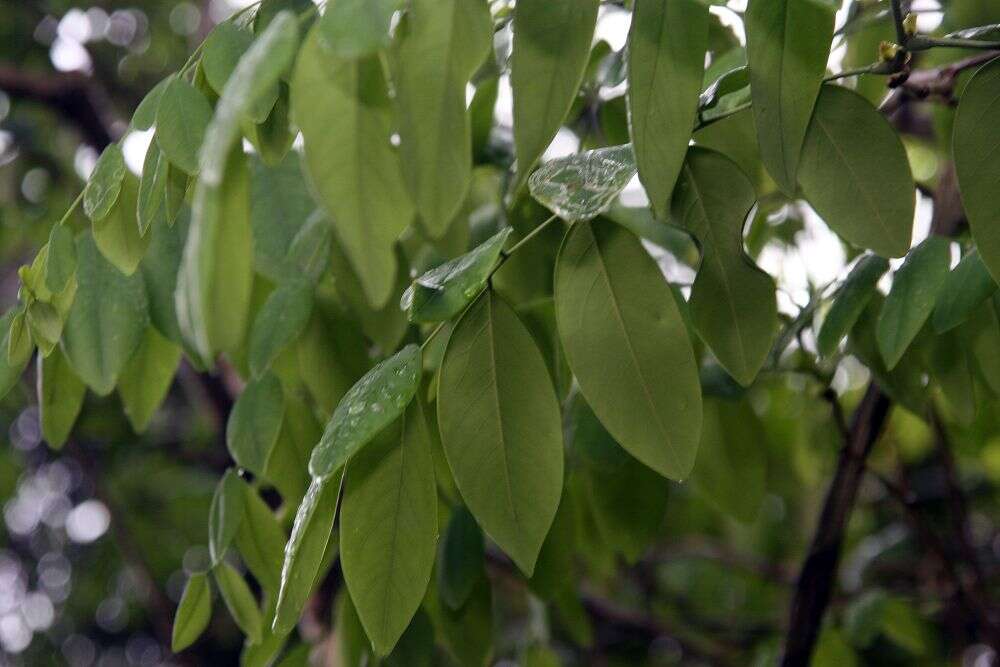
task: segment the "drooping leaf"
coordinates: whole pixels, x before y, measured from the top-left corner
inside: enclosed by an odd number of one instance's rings
[[[193,573],[187,582],[175,616],[172,635],[171,650],[176,653],[183,650],[195,642],[205,629],[211,617],[211,591],[206,573]]]
[[[528,576],[532,573],[541,545],[555,515],[562,491],[563,449],[558,405],[543,358],[530,334],[509,305],[489,289],[466,310],[450,337],[439,375],[438,400],[438,421],[445,454],[463,499],[482,527]]]
[[[12,322],[21,311],[16,307],[8,310],[0,319],[0,399],[4,398],[19,380],[30,359],[30,347],[27,355],[16,355],[12,359],[8,354],[10,344],[9,339],[12,332]],[[30,344],[30,339],[26,342]]]
[[[139,183],[135,176],[129,173],[124,176],[119,197],[112,209],[100,221],[92,223],[93,236],[99,250],[119,271],[129,276],[135,272],[144,256],[150,241],[150,235],[143,236],[136,218]]]
[[[313,307],[313,293],[312,286],[304,280],[292,280],[281,286],[271,293],[257,314],[249,340],[249,363],[251,371],[255,376],[264,373],[278,355],[299,337],[308,323]]]
[[[886,257],[900,257],[909,250],[915,207],[914,183],[905,151],[898,135],[885,118],[862,96],[841,86],[824,85],[819,95],[802,150],[798,174],[799,184],[806,199],[833,230],[848,242]]]
[[[857,262],[834,296],[833,303],[824,318],[817,337],[817,348],[821,356],[828,356],[834,352],[841,341],[851,330],[875,293],[877,283],[889,267],[888,261],[876,255],[867,255]]]
[[[558,256],[555,280],[556,312],[559,332],[567,359],[591,408],[618,443],[639,460],[670,479],[685,479],[693,466],[701,427],[701,399],[696,363],[685,325],[672,295],[659,270],[635,236],[619,226],[601,220],[575,224],[568,233]]]
[[[149,231],[150,243],[139,269],[148,297],[151,324],[164,336],[175,343],[181,344],[183,340],[178,325],[175,292],[182,255],[188,232],[189,216],[185,213],[174,226],[156,225]]]
[[[272,99],[277,96],[277,85],[282,75],[286,73],[294,61],[299,43],[298,21],[294,14],[288,11],[279,13],[240,58],[221,93],[215,112],[206,128],[198,157],[201,170],[200,180],[209,186],[220,187],[226,178],[227,162],[241,134],[240,125],[243,118],[252,114],[255,105],[259,105],[264,97]],[[262,121],[270,107],[265,104],[267,111],[257,119]]]
[[[516,194],[526,182],[535,164],[549,145],[567,116],[580,87],[588,60],[598,12],[598,0],[521,0],[515,13],[513,51],[511,61],[511,83],[513,94],[514,139],[518,173],[509,191]]]
[[[878,319],[876,332],[880,351],[888,369],[893,369],[917,335],[933,311],[938,295],[949,275],[950,251],[948,240],[932,235],[909,252],[903,265],[894,273],[892,287],[886,299]]]
[[[54,305],[40,300],[36,300],[29,304],[26,311],[26,321],[31,334],[31,338],[38,347],[41,356],[48,356],[59,341],[63,325],[63,318]]]
[[[302,16],[307,12],[311,13],[315,11],[315,4],[310,0],[263,0],[254,16],[253,27],[255,34],[260,34],[267,28],[277,15],[283,11],[292,11],[298,16],[300,21],[304,21],[306,17]]]
[[[248,382],[237,400],[229,417],[226,430],[227,447],[234,461],[240,466],[260,476],[264,474],[279,434],[284,416],[284,399],[281,383],[273,373],[266,373]]]
[[[156,141],[161,151],[171,163],[189,175],[195,175],[198,171],[198,155],[203,143],[206,129],[212,117],[212,108],[203,93],[179,76],[172,76],[162,92],[156,114]]]
[[[303,133],[306,172],[313,189],[333,223],[338,239],[358,276],[368,300],[376,309],[389,301],[396,276],[396,264],[392,245],[412,219],[412,209],[397,156],[390,144],[392,129],[392,106],[378,56],[355,60],[333,58],[319,47],[315,29],[303,45],[292,83],[293,117]],[[329,160],[331,154],[341,155],[343,159]]]
[[[15,367],[19,366],[23,369],[27,364],[35,347],[26,319],[26,309],[21,305],[10,311],[11,318],[6,336],[5,356],[8,364]]]
[[[64,328],[62,339],[63,350],[76,374],[98,395],[107,395],[114,389],[120,374],[134,351],[140,343],[149,320],[146,291],[140,275],[124,276],[101,255],[90,233],[86,231],[76,239],[77,271],[77,292]]]
[[[396,421],[380,433],[372,444],[359,453],[350,465],[346,475],[341,523],[341,555],[345,581],[366,632],[378,654],[386,655],[391,652],[424,598],[434,562],[437,538],[437,497],[429,437],[420,402],[415,400]]]
[[[753,0],[749,4],[745,17],[746,26],[748,66],[751,84],[752,106],[762,161],[771,175],[787,195],[796,193],[798,163],[815,103],[825,74],[833,33],[836,8],[826,0]]]
[[[289,265],[300,272],[305,279],[314,284],[319,282],[325,273],[330,263],[332,232],[331,226],[321,212],[317,211],[307,219],[305,223],[292,239],[288,249],[287,260]]]
[[[670,2],[655,0],[636,0],[628,44],[629,91],[627,95],[630,131],[633,140],[640,179],[646,190],[655,213],[661,216],[666,213],[669,200],[684,161],[696,117],[708,43],[709,12],[706,4],[697,0],[674,0]]]
[[[957,266],[948,274],[938,294],[932,317],[932,322],[935,332],[942,333],[951,329],[965,321],[977,307],[997,291],[997,284],[992,277],[978,250],[974,249],[964,256]]]
[[[106,147],[97,162],[84,191],[83,207],[86,215],[94,222],[98,222],[108,215],[118,198],[126,171],[123,153],[120,144],[114,143]]]
[[[309,468],[313,477],[326,477],[338,471],[357,452],[397,418],[406,408],[415,395],[422,374],[422,356],[420,347],[411,344],[377,365],[362,377],[347,393],[339,403],[310,459]]]
[[[201,67],[205,74],[205,78],[216,94],[221,94],[229,78],[235,69],[240,59],[253,42],[253,36],[250,31],[237,25],[231,21],[223,21],[214,27],[203,43],[201,59]]]
[[[43,437],[51,447],[58,449],[65,443],[79,414],[86,392],[86,387],[73,371],[62,352],[57,349],[47,356],[37,355],[37,387],[40,423]]]
[[[141,236],[145,235],[154,221],[161,213],[165,218],[166,195],[169,176],[169,162],[157,145],[155,141],[150,143],[145,157],[137,195],[136,218]]]
[[[155,123],[158,106],[164,90],[170,82],[174,75],[171,75],[158,82],[145,96],[136,108],[132,118],[131,124],[134,129],[141,131],[149,130]]]
[[[272,512],[256,492],[244,482],[238,482],[243,490],[244,514],[236,533],[235,544],[244,562],[265,591],[270,595],[277,596],[280,588],[280,574],[286,535]]]
[[[277,284],[288,278],[291,271],[287,261],[293,239],[317,213],[315,202],[310,194],[304,178],[301,157],[298,152],[292,151],[278,164],[271,166],[259,160],[251,160],[251,222],[254,240],[254,263],[256,271]],[[329,228],[331,223],[323,217],[321,223]],[[308,248],[317,253],[317,248]]]
[[[240,574],[230,565],[223,561],[215,565],[212,570],[214,577],[224,601],[238,627],[242,630],[251,644],[260,643],[262,636],[262,618],[255,599],[246,582]]]
[[[547,162],[529,177],[529,188],[533,197],[561,218],[569,222],[592,219],[609,208],[636,173],[636,163],[631,144],[597,149]]]
[[[153,326],[147,326],[142,340],[123,369],[118,382],[118,393],[121,398],[125,414],[136,433],[141,433],[145,431],[152,417],[166,396],[172,382],[181,357],[181,348],[162,336]]]
[[[400,306],[408,312],[410,321],[423,323],[445,321],[459,314],[482,290],[502,251],[504,244],[513,229],[505,228],[466,254],[444,263],[418,277],[403,295]]]
[[[1000,280],[1000,214],[996,203],[996,184],[1000,178],[1000,165],[995,158],[1000,142],[991,123],[983,120],[995,117],[1000,107],[1000,59],[994,59],[976,72],[961,94],[959,107],[954,122],[952,148],[962,203],[968,218],[970,228],[983,261],[995,280]]]
[[[466,603],[478,581],[485,575],[484,564],[484,542],[483,535],[473,516],[463,505],[454,510],[439,546],[437,569],[437,589],[442,601],[452,610],[458,610]]]
[[[244,517],[245,507],[243,483],[234,469],[230,468],[224,474],[217,484],[210,507],[209,522],[209,551],[212,565],[218,564],[222,560],[236,536]]]
[[[313,479],[297,511],[291,535],[285,547],[284,558],[281,574],[281,587],[273,627],[275,632],[286,634],[295,626],[314,587],[321,564],[331,538],[341,489],[341,476],[335,475],[327,478]]]
[[[319,22],[319,44],[333,56],[344,59],[358,59],[371,56],[389,44],[389,31],[390,19],[401,4],[401,0],[338,0],[324,13]]]
[[[296,345],[300,378],[311,395],[320,415],[325,416],[332,415],[339,402],[361,376],[368,370],[367,343],[354,322],[341,310],[334,308],[324,309],[317,303],[310,321]]]
[[[487,3],[476,0],[413,0],[397,32],[398,43],[394,53],[394,79],[399,116],[400,156],[404,174],[421,224],[433,239],[443,236],[463,201],[470,184],[472,169],[472,151],[469,114],[466,107],[466,87],[470,77],[490,51],[493,31]]]
[[[54,294],[58,294],[63,291],[76,272],[76,260],[75,239],[72,231],[67,224],[57,224],[52,228],[47,245],[47,250],[45,266],[45,287]]]
[[[240,347],[245,335],[253,277],[252,264],[252,234],[249,218],[249,178],[246,160],[241,147],[237,147],[229,161],[224,182],[216,188],[201,180],[196,187],[191,224],[185,245],[175,293],[177,316],[180,330],[187,342],[200,355],[203,364],[210,366],[217,351],[234,351]]]
[[[751,384],[769,355],[778,326],[774,280],[753,263],[743,248],[743,229],[756,199],[753,185],[732,161],[719,153],[699,148],[691,148],[673,196],[671,220],[698,238],[703,257],[688,301],[694,327],[727,372],[742,385]]]

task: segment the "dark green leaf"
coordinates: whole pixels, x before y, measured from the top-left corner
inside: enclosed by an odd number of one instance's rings
[[[439,546],[437,570],[437,585],[439,594],[443,602],[452,610],[457,610],[465,604],[478,581],[485,576],[484,563],[484,542],[482,533],[473,516],[463,505],[454,510]]]
[[[482,527],[528,576],[532,573],[541,545],[555,515],[562,491],[563,453],[559,408],[543,358],[530,334],[509,305],[489,289],[466,310],[451,335],[440,371],[438,394],[438,419],[444,451],[463,499]]]
[[[209,551],[212,565],[219,563],[225,555],[236,536],[244,517],[245,508],[243,483],[234,469],[228,469],[219,481],[215,490],[210,508],[209,523]]]
[[[628,97],[630,129],[634,144],[639,176],[646,190],[655,213],[661,216],[665,214],[674,185],[680,173],[695,122],[702,84],[708,38],[709,15],[708,6],[698,0],[636,0],[629,38],[629,84]]]
[[[37,359],[39,419],[44,439],[54,448],[60,448],[66,441],[78,416],[83,403],[86,387],[73,371],[65,357],[60,350],[56,349],[46,357],[38,355]]]
[[[978,250],[974,249],[968,253],[948,275],[938,294],[932,320],[934,330],[939,334],[951,329],[965,321],[978,306],[997,291],[997,284],[992,277]]]
[[[889,268],[889,262],[883,258],[873,255],[867,255],[858,261],[835,294],[833,303],[824,318],[817,337],[817,348],[821,356],[829,356],[836,350],[841,341],[852,329],[875,292],[878,281]]]
[[[171,647],[172,651],[176,653],[183,650],[195,642],[206,628],[211,617],[211,591],[206,573],[194,573],[188,580],[174,619]]]
[[[145,431],[152,417],[165,398],[174,378],[181,356],[181,349],[157,332],[154,327],[148,326],[140,343],[123,369],[118,382],[118,393],[121,398],[125,414],[135,431],[140,434]]]
[[[226,430],[227,447],[234,461],[240,466],[259,476],[264,474],[279,434],[284,416],[284,404],[282,386],[277,377],[270,373],[266,373],[248,383],[236,402],[229,417]]]
[[[326,477],[338,471],[352,456],[401,415],[413,398],[419,385],[422,369],[422,356],[420,348],[412,344],[377,365],[362,377],[347,393],[339,403],[310,459],[309,468],[313,477]]]
[[[173,227],[161,224],[154,225],[150,232],[150,244],[139,268],[148,295],[150,318],[151,322],[162,335],[179,345],[182,341],[177,319],[175,292],[180,264],[189,226],[189,218],[186,213]]]
[[[567,234],[557,262],[555,282],[556,314],[564,351],[584,396],[611,435],[631,454],[661,474],[674,479],[685,479],[693,466],[701,427],[701,400],[697,368],[685,325],[672,295],[657,266],[632,234],[611,222],[576,223]]]

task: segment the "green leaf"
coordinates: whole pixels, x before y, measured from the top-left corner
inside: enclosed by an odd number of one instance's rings
[[[634,235],[619,226],[606,221],[575,223],[565,238],[557,260],[555,280],[556,316],[564,351],[585,398],[608,431],[629,453],[664,476],[680,480],[686,478],[694,464],[701,428],[701,399],[697,367],[685,326],[672,294],[657,266]]]
[[[259,643],[262,638],[262,620],[260,611],[257,606],[257,602],[243,577],[228,563],[222,561],[214,566],[212,571],[224,601],[238,627],[242,630],[251,644]]]
[[[315,3],[310,0],[263,0],[256,13],[253,23],[254,33],[259,34],[265,30],[279,13],[286,10],[294,12],[299,18],[300,22],[307,18],[303,14],[315,12]]]
[[[61,293],[75,275],[76,269],[76,258],[75,241],[72,230],[67,224],[57,224],[51,230],[48,241],[45,268],[45,287],[54,294]]]
[[[136,218],[139,183],[135,176],[128,172],[124,177],[119,198],[109,213],[98,222],[93,223],[93,236],[99,250],[118,270],[128,276],[133,274],[144,256],[150,241],[150,236],[143,236]]]
[[[766,450],[766,434],[762,422],[747,401],[734,401],[716,398],[704,401],[704,417],[699,456],[691,477],[695,489],[712,506],[744,523],[754,522],[765,496],[767,467]]]
[[[778,320],[774,279],[756,266],[743,248],[743,229],[757,198],[753,186],[732,160],[718,153],[700,148],[693,148],[689,151],[671,206],[671,220],[696,237],[703,256],[688,302],[695,329],[728,373],[744,386],[751,384],[768,357],[778,328]]]
[[[212,117],[212,108],[203,93],[179,76],[173,76],[163,90],[156,114],[156,141],[162,152],[171,163],[190,175],[196,174],[198,170],[198,155],[205,137],[205,132]]]
[[[284,416],[284,398],[281,384],[277,377],[270,372],[249,381],[237,400],[229,417],[226,430],[227,447],[234,460],[241,467],[249,470],[257,476],[263,476],[278,438]]]
[[[983,121],[987,118],[994,118],[1000,110],[1000,59],[994,59],[976,72],[963,91],[954,121],[952,149],[961,197],[972,234],[984,262],[996,281],[1000,279],[1000,212],[996,204],[996,184],[1000,179],[1000,165],[995,158],[1000,141],[992,123]]]
[[[243,490],[244,514],[236,533],[235,544],[249,570],[269,595],[277,596],[280,588],[280,573],[286,536],[274,515],[257,493],[245,483],[241,481],[239,483]]]
[[[390,654],[424,597],[434,564],[438,531],[437,520],[437,497],[429,437],[420,401],[413,401],[408,409],[352,461],[346,474],[341,522],[341,555],[344,578],[366,632],[378,655]]]
[[[564,121],[577,95],[588,62],[598,11],[598,0],[519,0],[513,23],[514,35],[510,77],[513,95],[513,115],[515,154],[517,158],[517,175],[509,191],[516,194],[524,185],[535,164],[549,145]]]
[[[330,222],[316,211],[316,205],[309,192],[304,178],[302,162],[298,151],[291,151],[278,165],[270,166],[259,160],[251,160],[251,222],[254,240],[254,264],[257,271],[276,284],[286,280],[291,272],[288,262],[292,241],[315,216],[321,218],[321,224],[316,225],[331,228]],[[310,251],[319,252],[318,248],[312,247]]]
[[[833,34],[836,8],[825,0],[751,0],[745,15],[748,65],[751,85],[752,106],[762,162],[785,193],[792,196],[796,193],[798,164],[814,107],[826,70]]]
[[[820,92],[802,151],[798,176],[803,195],[832,229],[848,242],[886,257],[900,257],[909,250],[915,205],[914,183],[906,153],[898,135],[885,118],[862,96],[841,86],[825,85]]]
[[[451,334],[439,374],[438,419],[445,454],[463,499],[482,527],[528,577],[532,574],[541,545],[554,518],[562,491],[563,469],[563,447],[559,407],[544,360],[531,335],[509,305],[489,289],[467,309]]]
[[[320,281],[330,264],[332,229],[328,221],[319,210],[310,216],[292,239],[288,249],[287,258],[288,264],[301,272],[305,279],[314,284]]]
[[[132,354],[141,342],[149,320],[147,295],[140,275],[124,276],[101,255],[90,233],[86,231],[76,239],[77,271],[77,292],[64,327],[62,339],[63,350],[74,370],[89,388],[101,396],[109,394],[116,386],[119,376]]]
[[[448,320],[457,315],[481,292],[496,264],[512,228],[505,228],[469,252],[434,268],[415,279],[413,283],[404,293],[400,304],[401,308],[408,311],[410,321],[420,323],[438,322]]]
[[[391,17],[402,4],[401,0],[337,0],[324,13],[319,22],[319,42],[326,51],[333,56],[344,59],[357,59],[370,56],[389,45],[389,29]]]
[[[158,82],[146,95],[139,104],[134,112],[131,124],[134,129],[141,131],[149,130],[154,124],[156,119],[156,115],[163,92],[173,78],[173,74]]]
[[[323,309],[318,303],[309,324],[296,344],[299,372],[303,383],[308,389],[316,405],[318,414],[325,417],[332,414],[340,401],[353,385],[369,369],[367,343],[354,322],[337,308]]]
[[[485,576],[484,562],[485,552],[483,535],[472,514],[463,506],[459,506],[453,512],[439,546],[437,570],[437,588],[442,601],[452,610],[458,610],[466,603],[479,580]]]
[[[466,106],[466,87],[470,77],[491,51],[493,28],[487,3],[477,0],[413,0],[404,19],[397,30],[397,44],[394,54],[394,81],[399,112],[400,156],[404,174],[422,226],[433,239],[443,236],[464,200],[471,181],[472,157],[470,118]]]
[[[217,484],[210,507],[209,522],[209,550],[212,566],[216,565],[223,559],[236,536],[244,517],[245,507],[244,496],[244,484],[234,469],[230,468],[226,471]]]
[[[889,268],[889,262],[883,258],[873,255],[867,255],[858,261],[835,294],[833,303],[824,318],[817,337],[817,348],[820,356],[828,356],[835,352],[840,342],[852,329],[876,291],[876,287],[879,280]]]
[[[592,219],[609,208],[636,173],[635,157],[630,144],[597,149],[547,162],[529,177],[529,189],[533,197],[561,218],[569,222]]]
[[[60,339],[63,323],[60,314],[52,304],[36,300],[29,304],[26,311],[26,320],[31,334],[31,338],[37,345],[42,356],[48,356]]]
[[[319,201],[332,220],[337,237],[359,278],[367,298],[373,307],[379,308],[389,300],[397,276],[393,244],[412,219],[412,208],[400,168],[399,159],[389,142],[393,127],[392,106],[378,56],[355,60],[334,59],[318,47],[315,29],[306,40],[299,58],[292,84],[293,117],[303,133],[306,173]],[[338,155],[341,159],[331,160],[330,155]],[[332,13],[327,12],[321,22]]]
[[[39,419],[43,437],[52,448],[60,449],[69,436],[82,406],[86,391],[86,387],[73,371],[65,357],[60,350],[55,350],[46,357],[38,355],[37,359]]]
[[[320,479],[313,479],[297,511],[291,535],[285,547],[281,578],[281,587],[273,627],[274,631],[283,634],[289,633],[298,621],[303,609],[317,582],[317,577],[332,534],[342,483],[339,475]]]
[[[279,287],[270,294],[257,314],[249,340],[249,365],[253,375],[258,376],[265,372],[278,355],[299,337],[309,321],[313,306],[313,290],[311,285],[303,280],[293,280]]]
[[[152,324],[165,337],[179,345],[183,341],[179,328],[177,318],[175,292],[184,247],[188,232],[189,217],[186,213],[174,226],[160,224],[154,225],[150,231],[150,244],[139,268],[148,295],[150,318]]]
[[[226,20],[216,25],[203,43],[201,59],[201,67],[210,86],[217,94],[221,94],[226,84],[236,67],[239,60],[250,47],[253,42],[253,35],[249,30],[239,27],[234,22]]]
[[[253,116],[253,110],[265,98],[274,99],[277,94],[277,84],[293,63],[299,44],[298,21],[294,14],[286,11],[278,14],[241,57],[221,92],[215,112],[206,128],[199,155],[202,182],[210,186],[218,187],[225,181],[227,163],[235,145],[242,152],[238,141],[241,135],[241,121],[248,116]],[[264,104],[267,109],[256,120],[264,120],[270,107]]]
[[[94,222],[102,220],[110,211],[118,199],[126,171],[123,153],[120,144],[114,143],[106,147],[97,162],[84,191],[83,208],[86,215]]]
[[[187,582],[175,616],[172,635],[171,650],[175,653],[180,652],[195,642],[206,628],[211,617],[211,592],[206,573],[193,573]]]
[[[877,339],[880,351],[888,369],[894,368],[930,316],[938,296],[949,275],[950,257],[950,244],[946,239],[932,235],[909,252],[903,265],[894,272],[892,287],[885,301],[877,323]]]
[[[326,477],[338,471],[352,456],[403,413],[413,398],[419,385],[422,369],[422,353],[418,346],[411,344],[374,367],[351,388],[339,403],[310,459],[309,468],[312,477]]]
[[[174,378],[181,356],[181,349],[157,332],[154,327],[148,325],[140,343],[125,366],[118,381],[118,392],[123,404],[125,414],[136,433],[144,433],[152,417],[165,398]]]
[[[136,218],[141,236],[145,234],[163,210],[165,216],[167,186],[169,178],[169,162],[156,143],[152,142],[149,146],[145,157],[137,195]]]
[[[176,308],[180,329],[189,345],[200,355],[204,364],[210,366],[217,351],[234,351],[243,344],[249,310],[253,276],[253,241],[249,218],[249,176],[242,147],[238,147],[229,161],[224,183],[214,188],[201,179],[196,187],[191,225],[186,241],[176,289]]]
[[[933,327],[936,333],[942,333],[951,329],[965,321],[977,307],[997,291],[997,284],[992,277],[978,250],[973,248],[948,275],[938,294],[932,318]]]
[[[6,334],[6,362],[12,366],[24,368],[30,359],[35,347],[26,319],[26,308],[19,307],[10,311],[11,317],[8,330]]]
[[[452,610],[441,604],[434,587],[429,589],[425,605],[433,620],[438,637],[457,664],[473,667],[486,667],[493,652],[493,630],[494,626],[492,593],[489,579],[483,576],[477,583],[465,604],[459,610]]]
[[[698,0],[636,0],[628,42],[629,87],[627,96],[630,130],[634,145],[639,177],[646,190],[655,213],[661,216],[666,212],[673,188],[682,168],[698,110],[708,40],[709,14],[708,7]]]
[[[10,347],[10,337],[13,329],[12,322],[22,312],[15,307],[8,310],[0,319],[0,399],[6,396],[12,388],[19,380],[30,359],[31,351],[30,337],[27,341],[29,346],[27,355],[19,354],[15,348],[15,354],[12,359],[8,354]]]

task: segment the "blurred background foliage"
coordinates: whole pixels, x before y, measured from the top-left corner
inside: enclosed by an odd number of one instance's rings
[[[501,572],[491,570],[495,660],[513,664],[526,645],[548,639],[567,663],[604,665],[773,664],[787,620],[788,602],[843,440],[825,386],[829,378],[847,413],[858,403],[869,373],[855,358],[845,355],[835,366],[766,374],[738,401],[727,400],[728,378],[706,386],[717,415],[718,437],[742,440],[767,471],[759,509],[747,505],[746,460],[702,472],[692,484],[676,485],[649,474],[579,418],[571,441],[578,466],[570,486],[589,487],[586,506],[565,505],[576,529],[589,575],[578,594],[557,596],[554,615],[539,614],[537,599]],[[116,397],[88,397],[72,441],[63,452],[53,453],[42,443],[31,377],[0,403],[0,432],[8,435],[0,453],[0,657],[2,664],[74,665],[236,664],[243,639],[226,613],[217,613],[207,635],[182,657],[168,654],[169,625],[187,574],[207,566],[206,523],[212,488],[228,460],[221,434],[234,387],[184,366],[148,433],[134,435]],[[893,406],[888,427],[876,448],[850,526],[835,595],[814,665],[995,665],[997,654],[982,643],[948,568],[978,582],[987,605],[1000,599],[1000,412],[992,396],[968,405],[943,401],[940,421]],[[144,1],[8,0],[0,6],[0,306],[16,301],[17,267],[30,259],[78,193],[104,144],[121,136],[138,101],[161,77],[178,69],[214,24],[242,6],[225,1]],[[778,280],[782,313],[791,318],[843,272],[854,255],[801,206],[766,196],[775,189],[761,169],[752,167],[764,202],[746,238],[750,250]],[[620,69],[627,15],[620,3],[606,3],[590,72],[557,152],[628,140]],[[910,104],[904,137],[917,181],[931,193],[949,178],[949,130],[954,108],[947,104]],[[874,59],[879,41],[893,37],[886,2],[847,2],[839,15],[832,70],[865,65]],[[675,284],[683,288],[698,257],[686,236],[656,228],[636,209],[620,209],[615,216],[650,239],[649,248]],[[1000,21],[996,0],[914,1],[923,29],[937,33]],[[327,664],[341,664],[336,640],[352,630],[347,622],[330,628],[337,592],[334,580],[298,630]],[[751,152],[743,164],[756,164],[749,116],[735,116],[699,134],[700,143]],[[739,0],[713,14],[713,64],[740,57]],[[509,161],[509,99],[501,92],[495,113],[499,123],[480,163]],[[125,137],[127,163],[137,172],[148,137]],[[885,79],[867,76],[856,84],[875,103],[885,95]],[[919,67],[930,67],[963,55],[937,50],[920,55]],[[939,214],[925,192],[919,226]],[[478,173],[487,192],[496,172]],[[516,294],[517,282],[508,277],[504,290]]]

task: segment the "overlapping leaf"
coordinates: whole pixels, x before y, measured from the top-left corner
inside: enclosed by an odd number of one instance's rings
[[[609,208],[636,173],[636,159],[631,144],[597,149],[547,162],[529,177],[529,188],[533,197],[561,218],[569,222],[592,219]]]

